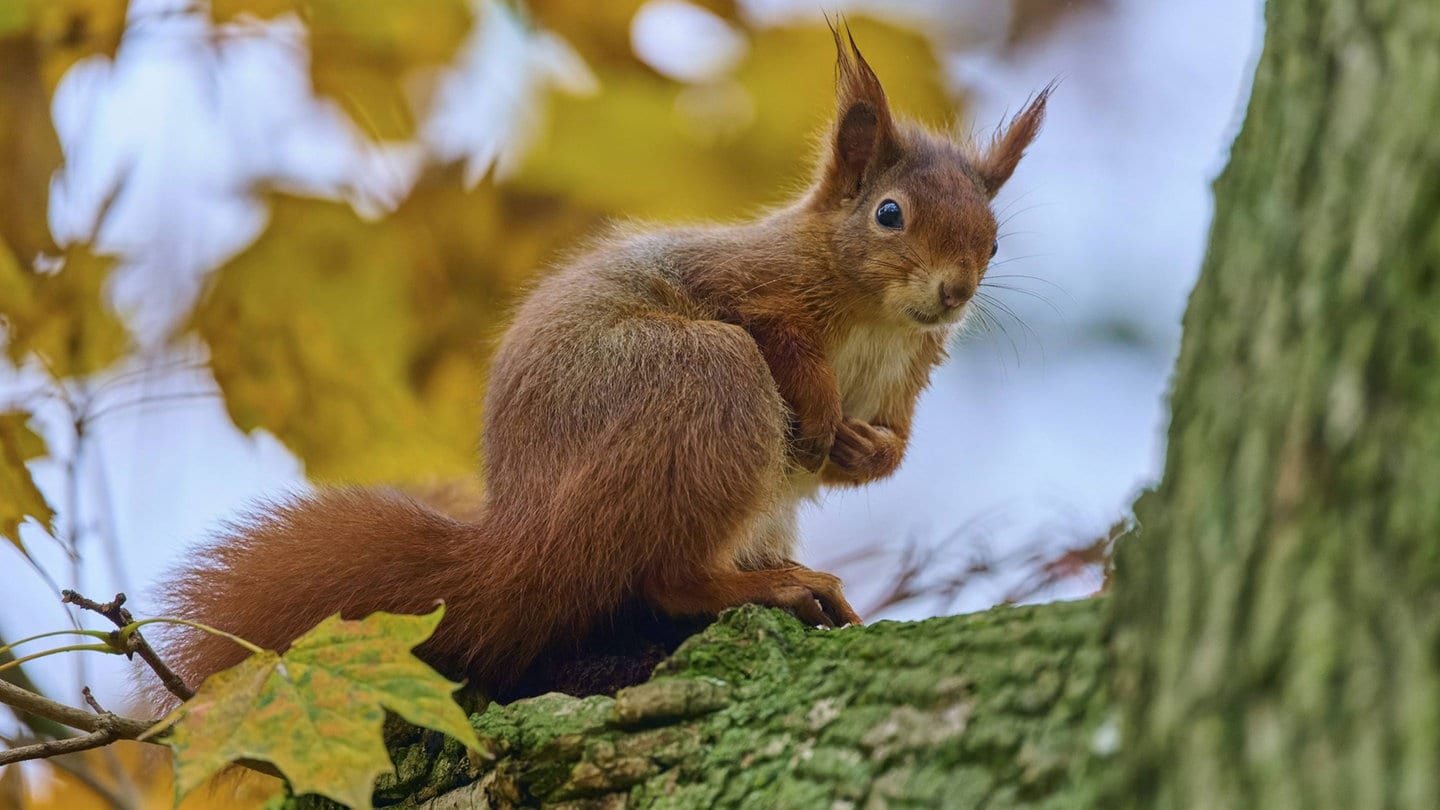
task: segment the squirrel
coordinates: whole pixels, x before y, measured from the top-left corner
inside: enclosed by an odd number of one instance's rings
[[[859,624],[837,577],[795,563],[797,508],[822,486],[856,486],[893,474],[906,451],[914,407],[996,250],[997,223],[990,204],[1040,129],[1050,88],[1041,91],[982,147],[894,118],[880,82],[849,35],[833,29],[837,51],[837,107],[812,184],[793,202],[746,224],[617,231],[537,284],[520,305],[496,352],[487,388],[483,434],[485,501],[473,519],[457,520],[393,489],[333,488],[271,505],[223,530],[185,564],[165,600],[170,614],[224,630],[279,651],[332,613],[354,620],[375,611],[422,614],[442,599],[447,610],[434,635],[415,652],[442,673],[488,688],[503,689],[545,652],[579,640],[632,599],[673,617],[707,616],[747,602],[786,608],[814,627]],[[165,648],[172,668],[191,684],[242,661],[247,652],[227,639],[182,627]]]

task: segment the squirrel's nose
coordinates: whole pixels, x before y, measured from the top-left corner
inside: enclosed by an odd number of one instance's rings
[[[942,305],[948,309],[953,309],[966,303],[973,296],[973,285],[965,282],[949,281],[942,281],[939,290],[939,298]]]

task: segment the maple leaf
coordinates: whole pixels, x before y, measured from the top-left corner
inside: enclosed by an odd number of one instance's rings
[[[9,540],[22,554],[27,553],[19,538],[19,526],[27,518],[34,518],[49,530],[55,514],[27,471],[26,462],[47,455],[44,440],[29,427],[29,414],[21,411],[0,411],[0,535]]]
[[[307,476],[321,481],[410,483],[472,474],[484,367],[503,313],[517,291],[550,256],[598,220],[597,212],[553,196],[502,189],[489,182],[467,192],[457,166],[429,171],[399,209],[379,221],[367,221],[346,204],[277,194],[271,197],[272,223],[257,241],[221,267],[207,297],[197,306],[190,323],[210,348],[212,366],[232,419],[242,430],[268,429],[305,461]]]
[[[104,286],[117,259],[94,252],[88,244],[68,245],[58,257],[60,268],[49,272],[36,272],[23,267],[0,243],[0,320],[5,328],[0,348],[10,361],[18,365],[32,354],[45,358],[44,370],[58,378],[85,375],[106,368],[129,350],[129,334],[104,297]]]
[[[195,695],[146,733],[149,737],[171,728],[177,801],[233,762],[244,759],[270,762],[283,773],[297,795],[317,793],[356,808],[369,809],[375,777],[393,769],[383,742],[382,727],[387,709],[412,723],[444,732],[475,750],[480,744],[451,693],[459,686],[434,671],[409,651],[432,634],[443,614],[443,606],[425,616],[377,613],[357,622],[332,616],[298,639],[284,655],[262,650],[238,665],[207,678]]]

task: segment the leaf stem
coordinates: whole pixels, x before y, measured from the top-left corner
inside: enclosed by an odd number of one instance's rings
[[[261,654],[268,651],[240,637],[199,622],[169,617],[155,617],[133,622],[120,629],[122,641],[140,627],[145,625],[157,623],[173,624],[192,627],[230,640],[255,654]]]
[[[0,655],[28,642],[61,635],[84,635],[102,640],[108,640],[110,632],[79,629],[66,629],[37,634],[11,642],[0,647]]]
[[[0,672],[19,666],[23,663],[63,652],[80,651],[94,651],[115,654],[119,654],[114,648],[107,645],[69,645],[48,650],[15,659],[0,666]]]

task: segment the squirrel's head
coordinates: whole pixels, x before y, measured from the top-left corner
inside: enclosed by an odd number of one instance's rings
[[[890,112],[883,88],[850,36],[836,30],[837,62],[837,110],[819,177],[808,200],[811,211],[833,225],[835,258],[839,272],[854,283],[884,319],[921,328],[945,326],[959,321],[997,248],[997,222],[991,208],[992,199],[1009,177],[1040,128],[1050,87],[1040,93],[983,147],[940,136],[919,126],[896,121]]]

